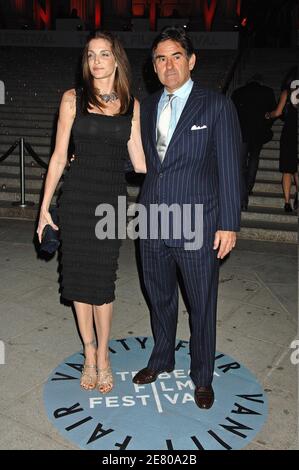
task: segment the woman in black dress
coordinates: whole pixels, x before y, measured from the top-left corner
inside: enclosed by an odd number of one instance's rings
[[[280,117],[284,122],[280,140],[280,152],[279,169],[282,174],[282,183],[285,201],[284,208],[286,212],[292,212],[292,208],[290,203],[292,180],[293,178],[296,189],[296,192],[294,198],[294,209],[297,210],[298,204],[298,178],[297,155],[297,124],[297,110],[291,99],[291,95],[293,91],[292,84],[297,78],[297,66],[294,66],[288,73],[282,85],[280,98],[277,108],[271,112],[266,114],[267,119]]]
[[[75,158],[66,174],[59,203],[59,227],[61,234],[62,273],[61,288],[62,297],[74,302],[80,332],[84,345],[85,361],[81,378],[81,386],[88,391],[96,388],[104,394],[113,388],[113,379],[108,354],[108,346],[111,324],[118,256],[121,241],[117,239],[117,226],[115,239],[98,239],[95,232],[96,225],[99,220],[95,214],[98,204],[108,204],[114,208],[116,222],[118,197],[127,195],[124,171],[124,161],[128,150],[135,172],[146,173],[146,168],[140,133],[139,102],[131,96],[129,78],[130,74],[127,56],[119,41],[109,33],[96,32],[93,38],[88,41],[83,53],[83,90],[68,90],[63,95],[60,107],[55,149],[50,161],[37,231],[40,240],[45,225],[49,224],[55,229],[59,228],[53,223],[49,210],[50,202],[67,163],[67,153],[71,132],[75,146]],[[96,346],[93,322],[96,328],[97,345]]]

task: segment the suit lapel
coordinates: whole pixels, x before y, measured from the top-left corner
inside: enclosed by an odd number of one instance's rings
[[[194,123],[194,116],[203,106],[205,100],[203,99],[206,95],[205,90],[194,84],[181,115],[173,134],[168,146],[163,162],[165,161],[169,152],[173,147],[178,142],[183,131],[190,126],[190,129]]]

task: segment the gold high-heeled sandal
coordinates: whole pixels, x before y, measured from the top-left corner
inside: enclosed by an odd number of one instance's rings
[[[97,368],[96,364],[86,364],[84,363],[81,375],[80,384],[81,387],[85,390],[91,390],[95,389],[97,382],[98,377],[97,374]],[[93,341],[84,344],[84,349],[89,346],[94,346],[96,350],[96,343],[94,339]]]
[[[98,380],[96,386],[99,392],[104,393],[102,394],[109,393],[112,389],[114,384],[113,383],[113,377],[111,368],[110,363],[107,368],[99,369],[98,367]]]

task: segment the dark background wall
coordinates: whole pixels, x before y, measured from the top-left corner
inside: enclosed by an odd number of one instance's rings
[[[0,0],[0,29],[55,29],[56,18],[69,18],[72,9],[76,9],[78,15],[82,21],[83,28],[88,30],[100,27],[105,29],[116,30],[130,30],[132,26],[131,19],[147,18],[149,20],[144,22],[144,28],[155,30],[158,18],[186,18],[188,29],[192,31],[212,30],[217,31],[229,31],[238,29],[247,35],[253,46],[258,47],[289,47],[296,44],[296,31],[298,27],[298,0],[292,0]]]

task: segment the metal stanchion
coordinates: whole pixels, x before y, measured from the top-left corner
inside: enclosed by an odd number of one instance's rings
[[[24,149],[24,138],[22,137],[19,142],[19,149],[20,161],[19,159],[20,165],[20,181],[21,199],[20,201],[16,201],[12,203],[12,205],[17,206],[24,208],[29,206],[33,206],[34,204],[35,203],[30,201],[26,202],[25,199],[25,170]]]

